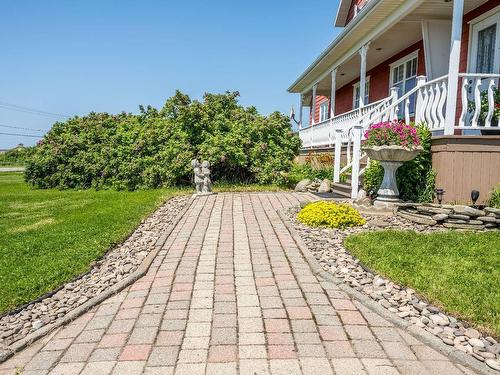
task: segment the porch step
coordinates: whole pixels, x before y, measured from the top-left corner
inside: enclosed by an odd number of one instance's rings
[[[332,188],[332,192],[345,197],[348,198],[352,197],[351,196],[351,185],[346,183],[333,183]]]

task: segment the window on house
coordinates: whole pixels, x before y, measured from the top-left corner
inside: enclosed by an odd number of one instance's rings
[[[360,81],[353,86],[353,109],[355,109],[359,108],[360,104]],[[368,76],[365,83],[365,92],[364,103],[362,104],[367,105],[369,102],[369,97],[370,81]]]
[[[398,97],[402,96],[411,90],[416,86],[417,68],[418,61],[417,52],[397,62],[391,66],[391,87],[395,87],[398,88]],[[415,105],[415,95],[410,95],[410,113],[414,113]],[[401,103],[398,110],[398,115],[403,118],[404,115],[403,107],[404,103]]]
[[[500,69],[500,11],[482,20],[472,24],[472,35],[470,59],[470,66],[472,71],[478,73],[484,73],[489,74],[494,73],[498,73]]]
[[[329,113],[328,108],[329,110],[329,105],[328,101],[324,101],[326,102],[321,103],[319,107],[319,121],[321,122],[327,120],[329,117]]]

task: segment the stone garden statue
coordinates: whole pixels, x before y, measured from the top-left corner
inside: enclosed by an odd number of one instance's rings
[[[203,189],[202,190],[204,194],[211,194],[212,192],[212,183],[210,177],[211,170],[210,169],[210,164],[207,160],[203,161],[201,167],[201,171],[204,177],[203,185]]]
[[[193,159],[191,163],[193,169],[194,175],[194,181],[196,189],[196,194],[201,195],[207,195],[212,194],[212,185],[210,177],[210,165],[208,161],[204,161],[200,165],[200,163],[197,159]]]

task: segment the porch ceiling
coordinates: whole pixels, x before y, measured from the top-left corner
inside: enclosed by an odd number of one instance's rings
[[[446,2],[443,0],[425,0],[421,5],[407,16],[406,20],[423,20],[440,19],[451,20],[452,16],[453,2]],[[464,14],[465,14],[481,5],[488,0],[464,0]]]
[[[367,55],[367,72],[401,51],[422,39],[422,28],[420,22],[400,22],[376,39],[371,42]],[[357,52],[347,61],[338,68],[336,80],[338,89],[359,78],[360,68],[360,57]],[[327,75],[323,80],[319,81],[317,89],[317,95],[330,96],[331,80],[331,76]],[[309,91],[304,97],[304,106],[309,103],[312,93]]]
[[[340,64],[337,76],[337,87],[339,88],[359,76],[359,57],[356,50],[368,40],[372,40],[367,58],[367,69],[370,69],[422,38],[422,27],[420,21],[436,19],[451,20],[453,3],[442,0],[379,0],[370,7],[367,5],[362,11],[309,67],[287,90],[293,93],[303,93],[311,88],[314,83],[318,81],[318,95],[329,95],[330,78],[328,72],[334,67]],[[465,0],[464,14],[486,2],[488,0]],[[381,46],[380,52],[375,50]],[[344,72],[344,76],[339,75]]]

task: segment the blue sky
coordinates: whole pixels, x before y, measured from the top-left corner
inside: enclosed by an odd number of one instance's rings
[[[198,99],[206,92],[240,91],[242,105],[254,105],[264,114],[277,110],[288,114],[291,104],[299,103],[297,95],[287,94],[286,89],[340,31],[332,26],[339,1],[318,0],[313,3],[301,0],[250,1],[194,0],[187,1],[155,0],[43,1],[3,0],[0,6],[0,73],[0,103],[4,102],[66,115],[83,115],[91,111],[136,112],[139,104],[159,106],[178,89]],[[7,110],[0,106],[0,125],[5,125],[48,130],[55,118]],[[14,146],[18,143],[33,144],[34,138],[0,135],[0,149]],[[0,127],[0,132],[34,134],[29,131]]]

